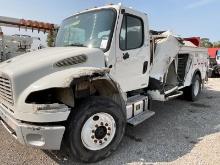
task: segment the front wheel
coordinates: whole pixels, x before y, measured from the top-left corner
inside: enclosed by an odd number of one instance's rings
[[[95,97],[91,97],[84,100],[82,100],[80,106],[74,110],[78,111],[71,117],[70,122],[69,128],[67,132],[67,145],[69,148],[69,154],[75,159],[85,162],[96,162],[105,158],[111,154],[117,147],[121,141],[123,137],[125,130],[126,120],[125,115],[122,109],[117,104],[110,100],[105,98]]]
[[[185,99],[189,100],[190,101],[194,101],[198,100],[198,98],[201,92],[202,81],[199,75],[197,74],[193,77],[191,86],[185,88],[184,91],[184,95]]]

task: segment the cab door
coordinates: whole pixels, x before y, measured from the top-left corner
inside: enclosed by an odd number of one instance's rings
[[[112,74],[119,84],[124,92],[130,91],[143,88],[148,86],[149,76],[149,58],[150,60],[149,33],[147,19],[146,15],[133,10],[129,8],[127,8],[124,13],[120,15],[116,33],[116,62]]]

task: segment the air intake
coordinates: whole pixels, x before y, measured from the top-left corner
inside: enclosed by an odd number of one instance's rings
[[[87,56],[83,54],[81,55],[80,55],[68,58],[62,60],[57,62],[55,65],[55,66],[60,67],[64,67],[73,65],[83,63],[87,61]]]

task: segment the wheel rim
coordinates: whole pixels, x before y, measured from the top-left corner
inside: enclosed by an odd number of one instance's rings
[[[94,151],[103,149],[104,148],[110,144],[113,139],[115,135],[116,129],[116,124],[114,119],[110,114],[104,113],[96,113],[88,119],[85,123],[82,128],[81,135],[81,139],[83,144],[87,149],[92,150]]]
[[[196,80],[194,86],[194,96],[197,96],[199,92],[200,88],[200,84],[199,80]]]

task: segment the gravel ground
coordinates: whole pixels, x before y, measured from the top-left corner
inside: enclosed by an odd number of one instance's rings
[[[165,103],[157,102],[153,102],[153,109],[156,113],[156,115],[140,125],[134,128],[128,127],[124,140],[116,152],[105,160],[98,163],[100,165],[115,165],[126,164],[130,165],[161,164],[206,164],[215,165],[220,164],[220,84],[220,79],[210,79],[203,92],[199,101],[193,103],[178,99],[173,100]],[[11,164],[30,164],[34,165],[49,164],[62,164],[60,165],[78,164],[74,162],[71,162],[65,154],[58,152],[48,152],[30,148],[21,145],[9,135],[0,124],[0,139],[1,143],[0,152],[0,165]]]

